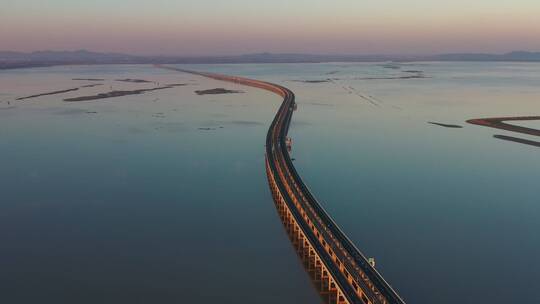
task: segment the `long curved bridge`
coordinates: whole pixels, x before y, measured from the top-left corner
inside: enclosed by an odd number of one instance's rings
[[[302,261],[315,286],[326,303],[345,304],[406,303],[374,267],[373,263],[363,255],[337,225],[311,193],[300,177],[293,164],[289,152],[291,141],[287,136],[293,113],[296,109],[295,96],[293,92],[283,86],[247,78],[186,70],[170,67],[160,66],[158,67],[199,75],[205,77],[259,88],[270,91],[283,97],[283,101],[269,128],[266,139],[266,170],[269,183],[277,210],[292,243]]]

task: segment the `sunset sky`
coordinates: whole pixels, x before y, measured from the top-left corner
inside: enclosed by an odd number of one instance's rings
[[[83,49],[154,55],[203,55],[240,54],[258,52],[286,52],[352,54],[425,54],[455,52],[505,52],[515,50],[540,51],[540,0],[534,0],[362,0],[275,0],[271,1],[247,0],[101,0],[86,1],[65,0],[1,0],[0,5],[0,50],[30,51],[39,50],[64,50]]]

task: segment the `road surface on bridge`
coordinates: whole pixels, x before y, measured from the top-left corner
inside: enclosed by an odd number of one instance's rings
[[[266,165],[268,180],[278,212],[288,234],[309,275],[325,302],[341,304],[350,303],[366,304],[385,303],[406,303],[337,225],[303,182],[293,164],[289,153],[291,141],[287,136],[293,113],[296,109],[295,96],[291,90],[277,84],[241,77],[195,71],[158,65],[158,67],[263,89],[274,93],[282,97],[283,101],[269,128],[266,139]]]

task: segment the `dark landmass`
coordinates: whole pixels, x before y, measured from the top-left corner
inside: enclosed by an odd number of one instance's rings
[[[401,66],[394,64],[393,64],[389,63],[391,64],[386,64],[380,65],[381,67],[389,69],[393,69],[398,70],[396,69],[401,69]]]
[[[125,79],[117,79],[116,81],[122,82],[137,83],[153,83],[153,81],[144,80],[140,79],[132,79],[129,78]]]
[[[424,75],[419,75],[421,74],[417,75],[412,75],[402,76],[382,77],[361,77],[353,78],[356,80],[389,80],[408,79],[420,79],[431,78]]]
[[[217,88],[213,89],[203,90],[198,90],[194,92],[198,95],[208,95],[225,94],[244,93],[243,91],[235,90],[230,90],[222,88]]]
[[[475,119],[467,120],[468,123],[478,125],[519,133],[537,136],[540,136],[540,130],[505,123],[505,121],[519,121],[536,120],[540,120],[540,116],[525,116],[523,117],[508,117],[486,118]],[[508,141],[529,145],[533,146],[540,147],[540,142],[509,136],[503,135],[494,135],[495,138]]]
[[[514,142],[529,145],[533,146],[540,147],[540,142],[530,140],[503,135],[495,135],[492,137],[499,139]]]
[[[434,122],[427,122],[430,124],[444,127],[449,128],[463,128],[462,126],[453,124],[449,124]]]
[[[175,87],[173,84],[169,86],[165,86],[147,89],[141,89],[126,91],[113,91],[105,93],[101,93],[96,95],[84,96],[64,99],[64,101],[69,102],[88,101],[102,99],[118,97],[130,95],[137,95],[153,91],[167,89]]]
[[[417,70],[406,70],[402,72],[407,73],[414,73],[419,74],[423,73],[423,71]]]
[[[89,114],[96,114],[99,112],[93,111],[87,111],[84,113]]]
[[[522,117],[506,117],[488,118],[484,118],[467,120],[467,123],[489,127],[494,128],[515,132],[536,136],[540,136],[540,130],[504,123],[504,121],[519,121],[536,120],[540,120],[540,116],[526,116]]]
[[[104,84],[90,84],[88,85],[84,85],[80,87],[82,88],[90,88],[98,86],[102,86]]]
[[[197,129],[199,130],[203,130],[207,131],[212,130],[216,130],[216,128],[205,127],[201,127]]]
[[[74,78],[71,80],[82,81],[105,81],[105,79],[89,78]]]
[[[0,69],[7,69],[37,67],[45,67],[59,65],[104,64],[190,64],[235,63],[310,63],[333,62],[379,62],[383,61],[394,62],[433,61],[503,61],[536,62],[540,61],[540,52],[517,51],[504,54],[490,54],[468,53],[433,55],[330,55],[284,53],[277,54],[264,53],[229,56],[201,56],[197,57],[175,56],[137,56],[125,54],[92,52],[84,50],[76,51],[43,51],[28,53],[0,51]],[[399,66],[389,63],[386,67],[398,70]]]
[[[24,100],[38,97],[43,96],[49,95],[53,95],[65,93],[79,90],[79,88],[71,88],[73,89],[68,89],[64,90],[56,91],[51,92],[43,93],[38,94],[24,97],[17,98],[16,100]]]
[[[322,83],[327,83],[332,81],[332,79],[322,79],[320,80],[290,80],[293,82],[311,83],[313,84]]]

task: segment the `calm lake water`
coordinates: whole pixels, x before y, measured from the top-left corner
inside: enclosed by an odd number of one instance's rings
[[[0,71],[0,188],[0,303],[34,303],[46,300],[58,303],[184,303],[191,302],[316,303],[320,301],[285,234],[271,199],[264,171],[264,139],[269,124],[282,100],[269,92],[142,65],[58,67]],[[412,63],[403,65],[330,63],[324,64],[220,65],[181,66],[193,69],[239,75],[279,83],[295,91],[299,105],[290,132],[294,142],[292,155],[303,178],[341,227],[367,256],[375,257],[378,269],[409,303],[540,303],[540,260],[540,148],[492,138],[496,133],[538,141],[536,137],[471,125],[464,120],[482,117],[540,115],[540,63]],[[111,91],[150,88],[171,83],[187,85],[142,94],[84,102],[66,102],[62,99]],[[221,87],[245,93],[198,96],[194,91]],[[73,88],[79,91],[15,101],[19,97]],[[458,129],[430,125],[428,121],[464,126]],[[117,82],[124,78],[143,79],[152,83]],[[538,127],[538,122],[518,122],[523,126]],[[92,83],[100,86],[81,88]],[[72,80],[78,78],[103,80]]]

